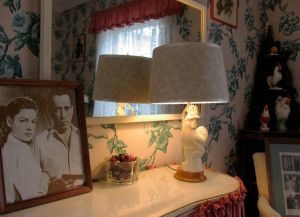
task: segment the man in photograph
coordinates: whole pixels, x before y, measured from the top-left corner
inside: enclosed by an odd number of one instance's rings
[[[49,96],[48,109],[49,116],[52,123],[49,129],[46,130],[36,137],[33,147],[34,154],[41,166],[42,170],[46,172],[50,176],[51,182],[48,189],[48,194],[59,192],[71,189],[84,184],[84,169],[82,151],[79,129],[72,124],[74,109],[70,95],[66,91],[62,92],[58,89],[55,90],[50,92]]]

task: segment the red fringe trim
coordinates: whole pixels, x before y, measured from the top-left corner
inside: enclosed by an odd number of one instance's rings
[[[89,26],[88,32],[91,34],[96,34],[100,32],[116,28],[133,25],[135,23],[142,23],[148,20],[153,19],[158,19],[167,16],[175,14],[182,14],[182,4],[174,0],[131,0],[131,1],[112,7],[102,10],[93,13],[91,19]]]
[[[202,203],[200,203],[198,208],[193,212],[189,214],[189,217],[245,217],[244,204],[244,200],[246,196],[247,191],[244,184],[243,184],[242,180],[237,177],[235,177],[239,182],[240,183],[240,187],[238,191],[233,194],[229,194],[213,201],[206,201]]]

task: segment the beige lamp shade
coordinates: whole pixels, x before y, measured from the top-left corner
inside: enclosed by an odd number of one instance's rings
[[[220,46],[211,43],[191,42],[183,42],[181,43],[174,43],[158,47],[153,50],[149,91],[149,101],[152,103],[185,103],[189,102],[194,103],[217,103],[228,102],[229,98],[223,58]]]
[[[100,55],[98,65],[94,88],[93,97],[94,100],[109,101],[115,102],[138,103],[145,103],[148,101],[149,87],[149,81],[151,65],[151,58],[137,56],[121,55]]]

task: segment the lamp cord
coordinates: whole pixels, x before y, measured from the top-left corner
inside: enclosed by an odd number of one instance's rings
[[[164,166],[169,168],[170,169],[175,170],[173,171],[177,171],[177,170],[173,168],[166,164],[164,164]]]

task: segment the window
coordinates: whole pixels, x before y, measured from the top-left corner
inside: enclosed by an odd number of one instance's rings
[[[171,37],[173,37],[179,34],[175,32],[176,30],[176,16],[173,15],[156,20],[151,20],[144,23],[138,23],[130,26],[102,32],[97,35],[97,57],[102,54],[134,55],[139,56],[152,57],[152,50],[157,47],[177,40]],[[133,108],[136,115],[172,113],[179,113],[182,111],[176,112],[175,110],[176,106],[140,104],[130,104]],[[94,116],[115,116],[116,114],[117,103],[99,101],[95,101],[94,112]],[[131,113],[130,109],[126,106],[126,115],[130,115]],[[98,65],[98,57],[97,61],[96,65]]]

